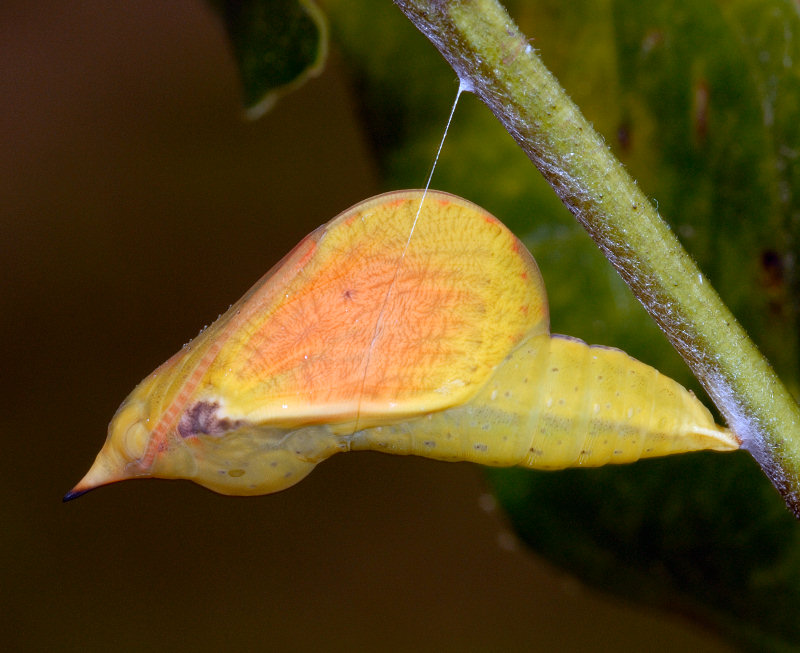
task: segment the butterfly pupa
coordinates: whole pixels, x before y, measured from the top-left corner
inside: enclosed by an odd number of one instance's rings
[[[642,458],[705,449],[728,451],[740,446],[735,434],[716,425],[708,409],[680,384],[620,351],[550,334],[546,293],[538,267],[525,246],[498,220],[466,199],[429,190],[415,224],[423,191],[397,191],[360,202],[308,236],[220,318],[144,380],[127,396],[110,423],[107,439],[89,472],[65,498],[72,498],[100,485],[136,477],[183,478],[228,495],[254,495],[279,491],[300,481],[321,461],[340,451],[372,450],[489,465],[555,469],[629,462]]]

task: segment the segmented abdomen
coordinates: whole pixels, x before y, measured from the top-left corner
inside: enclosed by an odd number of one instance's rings
[[[495,371],[487,385],[467,404],[405,422],[356,433],[352,442],[352,449],[371,449],[401,454],[414,454],[442,460],[465,460],[493,466],[522,466],[541,469],[558,469],[574,466],[599,466],[610,463],[626,463],[642,458],[706,449],[725,451],[738,448],[738,442],[731,432],[716,425],[709,411],[693,394],[673,380],[617,349],[589,345],[579,340],[562,336],[536,335],[523,342]]]
[[[572,466],[598,466],[610,463],[627,463],[643,458],[706,449],[728,450],[738,448],[738,443],[730,432],[717,426],[708,410],[696,397],[677,382],[617,349],[589,345],[576,339],[553,335],[549,344],[549,354],[542,366],[539,398],[530,411],[528,436],[530,445],[522,466],[555,469]]]

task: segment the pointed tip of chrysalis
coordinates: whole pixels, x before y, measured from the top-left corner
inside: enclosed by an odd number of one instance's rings
[[[63,496],[63,502],[67,502],[77,498],[98,487],[133,477],[120,464],[116,463],[114,457],[109,455],[106,446],[100,452],[90,469],[82,479],[68,492]]]
[[[93,466],[84,478],[63,496],[62,502],[66,503],[75,499],[102,485],[107,484],[103,480],[97,477],[97,474],[93,474],[94,466]]]
[[[65,503],[72,500],[77,498],[89,492],[89,491],[94,488],[80,489],[73,488],[63,496],[62,501]]]

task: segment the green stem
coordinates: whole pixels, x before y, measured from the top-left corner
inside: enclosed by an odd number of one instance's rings
[[[488,106],[530,158],[578,220],[583,225],[694,372],[730,425],[776,486],[795,515],[800,518],[800,408],[649,201],[579,111],[496,0],[394,0],[401,10],[437,47],[456,72],[463,85],[480,97]]]

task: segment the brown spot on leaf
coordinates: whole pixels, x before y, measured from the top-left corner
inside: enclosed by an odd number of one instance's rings
[[[629,153],[632,145],[632,131],[630,123],[627,121],[623,121],[618,127],[616,136],[622,153],[627,154]]]
[[[765,287],[772,289],[783,286],[784,280],[784,266],[782,257],[775,250],[769,249],[762,252],[761,257],[762,282]]]
[[[702,78],[696,81],[694,85],[693,104],[693,125],[695,141],[698,146],[704,146],[707,140],[709,123],[709,103],[710,99],[708,83],[706,79]]]
[[[761,253],[759,282],[763,289],[768,310],[774,316],[784,316],[787,300],[786,267],[786,259],[778,252],[772,249],[766,249]]]

